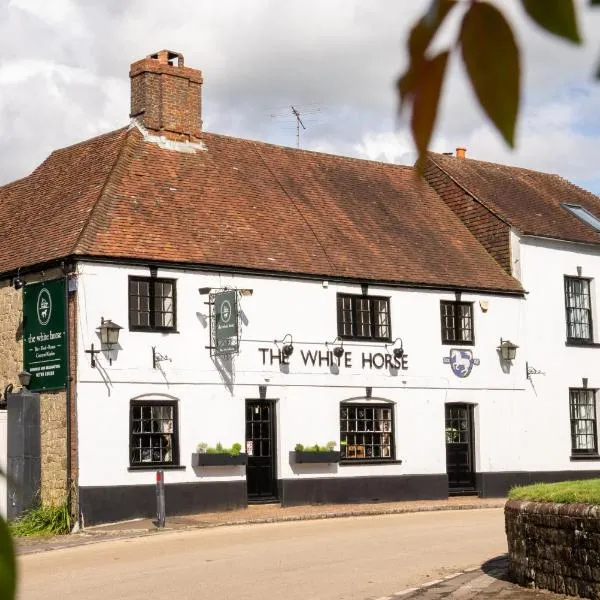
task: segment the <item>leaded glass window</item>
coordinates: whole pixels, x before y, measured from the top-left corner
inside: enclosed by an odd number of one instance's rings
[[[167,465],[177,465],[179,461],[178,454],[177,427],[177,402],[131,401],[130,412],[130,466],[146,465],[150,466]]]
[[[341,456],[342,460],[394,460],[393,405],[342,403],[340,407],[340,418]]]

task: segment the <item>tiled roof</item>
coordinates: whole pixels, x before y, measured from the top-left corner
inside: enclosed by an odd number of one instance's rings
[[[600,243],[600,234],[573,215],[560,204],[564,203],[580,205],[600,218],[600,198],[593,194],[573,184],[559,176],[516,167],[469,159],[460,159],[450,156],[431,153],[429,159],[433,162],[464,189],[502,219],[525,234],[595,244]]]
[[[127,129],[123,129],[53,152],[31,175],[0,188],[0,273],[65,257],[71,254],[90,216],[90,212],[100,196],[127,134]]]
[[[0,189],[0,220],[24,203],[31,222],[27,233],[35,242],[31,248],[19,248],[26,239],[7,228],[9,251],[0,257],[0,272],[73,254],[87,256],[164,261],[297,274],[351,278],[359,280],[519,292],[519,283],[504,272],[428,185],[418,179],[412,168],[297,150],[207,133],[201,135],[207,150],[189,154],[165,149],[149,141],[135,128],[115,132],[55,153],[28,178]]]

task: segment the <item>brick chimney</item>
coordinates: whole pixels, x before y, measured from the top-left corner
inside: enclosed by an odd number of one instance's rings
[[[466,153],[467,149],[464,147],[457,147],[456,150],[456,157],[460,159],[465,159],[466,157]]]
[[[182,54],[166,50],[161,50],[131,64],[130,68],[131,92],[131,110],[130,117],[135,118],[151,133],[164,136],[172,140],[181,141],[198,141],[201,135],[202,126],[201,111],[201,88],[203,80],[202,71],[184,66],[184,58]]]

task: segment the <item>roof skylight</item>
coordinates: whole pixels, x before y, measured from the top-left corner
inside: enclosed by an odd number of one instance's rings
[[[598,232],[600,232],[600,219],[586,209],[579,205],[563,203],[562,206],[582,221],[594,228]]]

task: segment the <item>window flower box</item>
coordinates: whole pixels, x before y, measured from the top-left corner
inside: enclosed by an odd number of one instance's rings
[[[290,463],[302,464],[315,463],[340,463],[341,451],[290,451]]]
[[[233,455],[226,453],[192,453],[192,467],[206,467],[233,466],[246,465],[249,456],[245,453],[241,453],[237,455]]]

